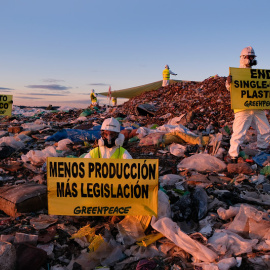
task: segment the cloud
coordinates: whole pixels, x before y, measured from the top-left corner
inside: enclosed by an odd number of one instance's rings
[[[23,97],[19,97],[19,99],[36,99],[34,100],[39,99],[43,99],[41,98],[35,97],[21,96]]]
[[[29,93],[29,95],[31,95],[32,97],[32,95],[47,96],[68,96],[65,94],[59,94],[45,93]]]
[[[89,84],[87,85],[98,86],[108,86],[111,84],[101,83],[91,83],[93,84]]]
[[[37,88],[50,90],[54,90],[61,91],[70,89],[73,87],[68,87],[59,85],[57,84],[52,84],[48,85],[29,85],[24,87],[31,88]]]
[[[0,87],[0,91],[3,92],[8,92],[13,90],[15,89],[8,88]]]
[[[52,83],[63,82],[65,81],[63,80],[54,79],[50,78],[46,78],[48,79],[43,79],[44,82]]]

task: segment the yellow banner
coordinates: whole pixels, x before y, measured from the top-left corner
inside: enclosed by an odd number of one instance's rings
[[[0,116],[3,115],[7,115],[11,116],[12,114],[12,104],[13,96],[11,95],[0,95]]]
[[[270,70],[261,69],[257,69],[233,68],[229,67],[231,77],[232,75],[231,92],[231,109],[270,109]]]
[[[157,215],[158,193],[158,159],[149,159],[145,160],[141,159],[98,159],[76,158],[63,158],[47,157],[47,164],[48,207],[49,214],[56,215],[100,216],[147,215]]]

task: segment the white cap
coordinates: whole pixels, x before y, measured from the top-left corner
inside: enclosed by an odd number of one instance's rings
[[[101,127],[101,130],[106,130],[120,133],[120,125],[119,121],[112,117],[111,118],[105,119]]]

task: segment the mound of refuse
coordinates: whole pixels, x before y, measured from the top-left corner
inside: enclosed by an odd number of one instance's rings
[[[147,124],[156,123],[160,125],[177,116],[191,112],[193,112],[196,116],[193,123],[205,128],[211,123],[218,123],[222,124],[233,120],[233,113],[230,104],[230,93],[225,86],[226,77],[213,76],[201,82],[187,81],[178,82],[167,87],[162,87],[156,90],[145,92],[138,96],[130,99],[128,102],[124,103],[121,109],[121,112],[126,115],[142,114],[137,108],[141,105],[147,105],[145,115],[148,116],[147,120]]]

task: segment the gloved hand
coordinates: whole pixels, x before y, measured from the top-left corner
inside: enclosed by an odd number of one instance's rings
[[[232,76],[230,74],[227,78],[227,81],[230,85],[232,81]]]

